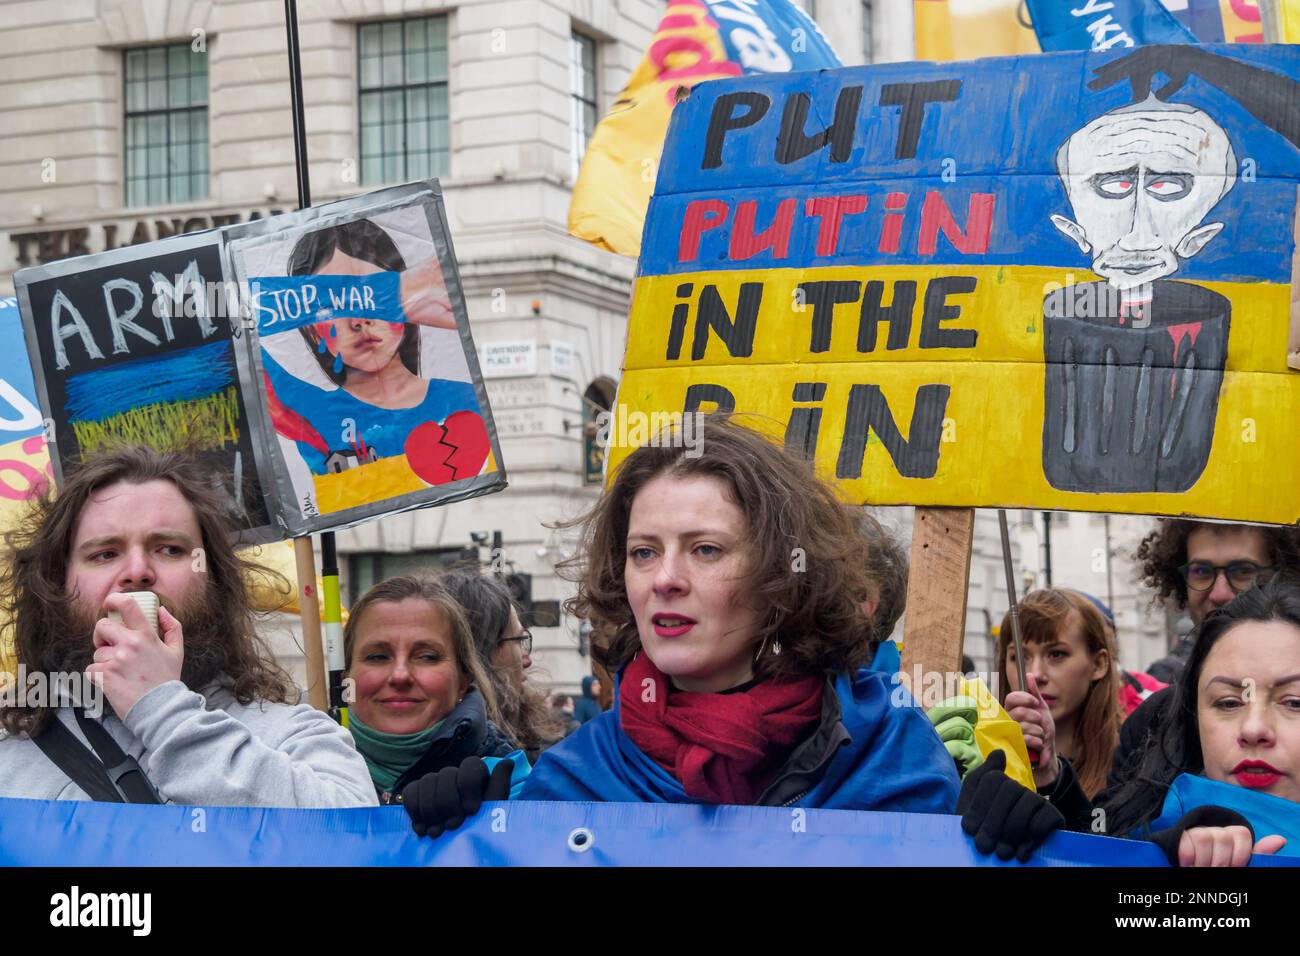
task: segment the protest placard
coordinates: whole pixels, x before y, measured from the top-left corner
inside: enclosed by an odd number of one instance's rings
[[[47,438],[56,480],[79,460],[118,443],[192,452],[211,464],[253,541],[275,537],[264,488],[254,468],[252,431],[239,385],[218,231],[209,231],[20,270],[14,277],[40,404],[49,423]]]
[[[236,506],[247,512],[247,538],[258,541],[335,529],[385,514],[439,504],[505,488],[505,479],[436,182],[398,187],[288,215],[22,270],[15,277],[42,412],[35,417],[36,430],[49,437],[55,476],[83,457],[120,442],[196,452],[211,461]]]
[[[27,360],[24,334],[16,297],[0,298],[0,529],[8,527],[21,510],[25,501],[44,490],[52,476],[49,455],[46,450],[45,427],[30,366]]]
[[[261,449],[263,473],[274,476],[284,524],[295,534],[335,528],[387,513],[462,499],[505,487],[496,433],[479,369],[437,183],[424,183],[394,188],[239,227],[228,232],[228,262],[241,287],[246,287],[244,375],[259,397],[257,415],[270,441]]]
[[[676,110],[646,225],[616,418],[642,421],[655,412],[724,409],[758,414],[856,501],[883,504],[991,506],[1203,516],[1262,522],[1293,523],[1300,509],[1283,476],[1300,465],[1299,380],[1287,365],[1297,188],[1300,183],[1300,50],[1262,46],[1156,47],[1106,53],[1069,53],[946,64],[915,63],[718,81],[702,85]],[[615,445],[611,467],[630,449]]]

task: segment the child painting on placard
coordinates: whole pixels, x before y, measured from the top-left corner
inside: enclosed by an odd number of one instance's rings
[[[290,276],[335,275],[364,276],[382,272],[399,272],[403,322],[322,313],[322,321],[263,339],[263,354],[272,419],[279,434],[293,441],[313,476],[335,475],[377,461],[401,457],[421,481],[430,486],[478,474],[487,457],[488,441],[480,406],[456,339],[455,356],[445,356],[439,367],[459,370],[464,379],[422,376],[421,326],[455,331],[455,319],[436,255],[409,267],[389,232],[371,220],[361,219],[305,233],[293,244],[285,270]],[[302,357],[302,347],[289,349],[274,340],[299,337],[333,388],[323,388],[288,370],[288,356]]]

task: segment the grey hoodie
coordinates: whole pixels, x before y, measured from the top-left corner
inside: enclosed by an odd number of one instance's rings
[[[173,804],[284,807],[349,807],[377,805],[377,799],[366,763],[356,750],[350,734],[325,714],[309,706],[260,702],[242,706],[224,685],[214,684],[201,694],[191,691],[181,681],[169,681],[148,691],[120,721],[107,707],[101,723],[127,755],[134,757],[164,799]],[[0,797],[70,800],[90,799],[29,739],[0,734]],[[82,744],[88,746],[69,707],[64,706],[56,714]]]

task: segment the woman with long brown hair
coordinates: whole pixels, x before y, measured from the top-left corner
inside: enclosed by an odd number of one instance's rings
[[[1004,618],[999,633],[997,653],[1003,707],[1021,724],[1030,753],[1038,752],[1033,776],[1040,792],[1047,796],[1069,792],[1069,778],[1076,776],[1083,792],[1092,799],[1104,788],[1124,716],[1118,700],[1117,649],[1100,611],[1083,594],[1067,589],[1053,588],[1031,591],[1018,605],[1027,687],[1020,688],[1009,612]]]
[[[568,607],[593,627],[593,658],[617,677],[614,706],[541,755],[519,799],[729,804],[947,813],[955,807],[959,779],[952,760],[920,708],[891,702],[891,675],[866,669],[876,647],[864,606],[872,591],[855,514],[814,474],[813,467],[765,436],[723,418],[704,418],[689,448],[678,430],[666,432],[625,458],[598,503],[582,522],[583,544],[575,564],[579,591]]]
[[[438,579],[464,610],[483,671],[495,694],[498,716],[496,722],[503,733],[534,762],[541,751],[563,738],[564,731],[543,694],[528,681],[527,673],[531,667],[532,634],[521,623],[518,610],[505,584],[495,575],[485,573],[476,566],[457,566],[441,574]]]

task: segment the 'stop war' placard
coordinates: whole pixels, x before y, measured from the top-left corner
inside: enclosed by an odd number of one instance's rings
[[[1281,523],[1296,521],[1300,506],[1286,479],[1300,468],[1299,377],[1287,367],[1300,154],[1300,49],[1261,46],[1157,47],[1111,53],[1069,53],[946,64],[907,64],[715,81],[702,85],[675,111],[644,235],[618,412],[629,421],[663,410],[751,412],[823,469],[853,500],[890,504],[1004,506],[1202,516]]]

